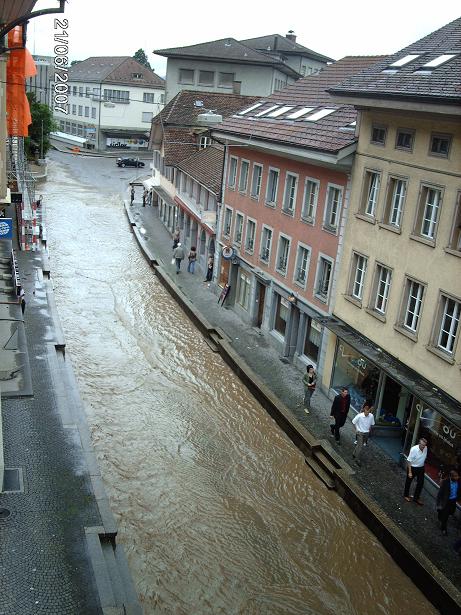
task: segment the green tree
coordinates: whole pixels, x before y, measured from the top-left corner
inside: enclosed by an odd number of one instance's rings
[[[152,70],[151,66],[148,60],[147,56],[145,52],[142,48],[139,48],[135,53],[133,57],[135,59],[141,64]]]
[[[28,158],[33,158],[36,154],[45,156],[50,147],[49,134],[59,128],[53,118],[51,110],[47,105],[39,103],[36,99],[35,93],[27,92],[27,97],[29,102],[32,119],[32,123],[29,127],[29,135],[25,140],[25,147]]]
[[[80,60],[73,60],[72,62],[71,60],[70,66],[73,66],[81,62]]]

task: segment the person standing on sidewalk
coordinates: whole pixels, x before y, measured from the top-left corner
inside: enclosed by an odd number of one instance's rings
[[[207,266],[206,277],[204,281],[205,282],[211,282],[213,273],[214,258],[213,254],[208,257]]]
[[[356,430],[356,444],[354,449],[353,456],[357,465],[360,466],[361,462],[360,458],[362,450],[362,447],[367,446],[369,436],[370,436],[372,428],[375,423],[374,417],[372,413],[372,404],[369,402],[365,402],[360,413],[355,416],[352,422]]]
[[[407,458],[407,476],[404,491],[404,498],[407,502],[411,502],[412,498],[409,494],[411,484],[414,478],[416,478],[416,486],[413,497],[413,501],[419,505],[423,505],[420,495],[424,484],[424,466],[427,455],[427,441],[425,438],[421,438],[418,444],[412,447]]]
[[[178,228],[177,227],[173,235],[173,249],[174,251],[179,244],[180,240],[180,229]]]
[[[350,407],[350,395],[347,387],[341,387],[340,393],[334,398],[331,410],[330,419],[333,421],[330,426],[332,436],[334,436],[337,444],[340,444],[340,428],[344,426]]]
[[[134,200],[135,196],[135,189],[133,185],[131,187],[130,199],[131,197],[130,204],[131,205],[133,205]]]
[[[188,264],[187,271],[190,273],[194,274],[195,270],[195,265],[197,256],[196,247],[192,246],[189,252],[188,257]]]
[[[185,253],[181,243],[178,243],[174,250],[173,255],[175,260],[176,266],[176,274],[179,274],[182,260],[185,258]]]
[[[304,393],[304,413],[309,414],[311,406],[311,398],[315,391],[317,379],[317,376],[313,366],[311,364],[306,367],[306,372],[303,377]]]
[[[441,528],[442,534],[447,535],[447,525],[448,517],[455,514],[457,500],[461,493],[458,470],[451,470],[449,476],[442,481],[437,496],[437,506],[438,518],[441,524]]]

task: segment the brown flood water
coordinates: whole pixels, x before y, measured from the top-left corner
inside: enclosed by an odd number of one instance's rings
[[[70,356],[76,372],[103,477],[120,530],[119,539],[125,545],[132,573],[146,614],[191,615],[375,615],[433,614],[437,612],[336,494],[328,491],[306,466],[301,455],[219,357],[212,353],[192,324],[154,277],[130,232],[117,189],[117,172],[103,160],[91,160],[92,170],[99,165],[107,187],[97,185],[73,157],[54,155],[44,193],[48,209],[48,231],[51,265],[57,302]],[[76,181],[77,175],[89,182]]]

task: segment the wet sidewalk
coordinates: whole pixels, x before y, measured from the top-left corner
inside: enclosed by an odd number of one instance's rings
[[[172,263],[172,237],[158,217],[158,209],[154,207],[144,207],[136,201],[132,206],[126,205],[128,214],[136,224],[146,248],[167,271],[173,282],[213,327],[220,329],[238,354],[258,376],[267,387],[288,407],[299,422],[316,438],[329,440],[331,446],[355,472],[354,477],[358,484],[378,505],[381,509],[421,550],[424,554],[459,590],[461,586],[461,559],[454,550],[453,544],[461,535],[455,519],[450,518],[447,537],[442,535],[438,525],[434,498],[423,491],[424,507],[406,502],[403,497],[405,471],[381,448],[372,439],[362,455],[362,464],[360,468],[353,464],[354,432],[351,422],[352,413],[341,433],[341,446],[337,445],[330,437],[329,420],[331,401],[318,389],[312,398],[312,408],[309,415],[304,413],[302,402],[303,397],[302,372],[291,364],[282,361],[280,355],[271,345],[266,334],[255,328],[244,324],[231,309],[218,305],[218,297],[207,282],[203,282],[203,272],[198,271],[193,275],[187,272],[187,258],[182,264],[182,271],[177,276],[175,267]]]

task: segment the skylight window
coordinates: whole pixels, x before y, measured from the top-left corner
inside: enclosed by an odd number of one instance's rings
[[[456,56],[456,54],[443,54],[434,59],[427,63],[422,66],[423,69],[431,68],[435,68],[448,61]]]
[[[257,113],[255,117],[260,117],[269,113],[272,111],[273,111],[279,107],[279,105],[274,105],[270,107],[258,113]]]
[[[270,113],[267,117],[278,117],[284,113],[289,111],[293,109],[293,106],[282,106],[282,107]]]
[[[305,107],[287,116],[287,119],[296,119],[303,116],[312,111],[315,108]]]
[[[244,115],[263,105],[263,103],[259,102],[242,111],[237,114],[239,115]]]
[[[307,117],[304,121],[308,121],[313,122],[323,118],[328,115],[334,112],[336,110],[334,109],[322,109]]]
[[[409,54],[398,60],[389,65],[392,67],[400,67],[405,65],[409,63],[420,56],[420,54]]]

